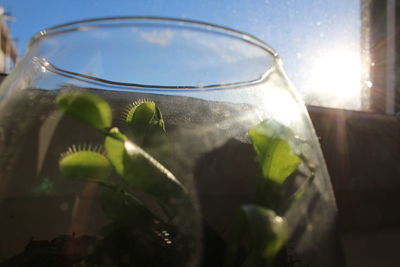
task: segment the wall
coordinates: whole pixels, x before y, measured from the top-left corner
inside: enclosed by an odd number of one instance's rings
[[[329,109],[317,107],[308,107],[309,112],[321,144],[333,185],[339,212],[339,220],[342,231],[342,238],[347,256],[348,267],[389,266],[399,266],[398,252],[396,248],[400,242],[400,214],[398,206],[400,198],[400,120],[395,116],[388,116],[374,113]]]

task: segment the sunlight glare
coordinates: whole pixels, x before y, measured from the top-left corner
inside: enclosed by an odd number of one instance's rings
[[[296,123],[301,120],[300,115],[301,117],[301,111],[298,106],[294,104],[292,95],[285,90],[278,89],[276,90],[270,90],[265,94],[264,101],[263,105],[268,114],[274,119],[282,123],[287,126],[291,127]]]
[[[335,52],[328,53],[324,56],[315,59],[309,73],[309,77],[307,81],[308,87],[311,91],[313,95],[324,97],[324,101],[329,101],[333,106],[345,102],[352,101],[356,102],[361,100],[360,92],[361,88],[361,65],[360,56],[356,53],[352,53],[345,50],[339,50]]]

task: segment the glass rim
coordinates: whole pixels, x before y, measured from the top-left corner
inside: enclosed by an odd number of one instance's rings
[[[88,19],[78,20],[53,26],[40,31],[33,36],[28,43],[28,47],[41,40],[52,36],[60,34],[66,31],[78,31],[83,29],[87,30],[88,28],[84,25],[100,22],[134,21],[143,21],[166,22],[191,25],[194,26],[205,27],[210,31],[215,30],[220,31],[232,36],[243,40],[257,46],[261,47],[273,56],[278,58],[278,53],[273,48],[263,41],[253,35],[227,27],[211,23],[188,19],[183,19],[168,17],[146,16],[116,16],[112,17],[101,17]],[[97,27],[101,27],[101,25],[97,25]],[[75,26],[81,26],[79,27],[73,27]]]
[[[28,49],[37,43],[48,38],[70,32],[87,31],[93,29],[104,28],[108,26],[122,24],[132,22],[156,23],[168,25],[169,23],[175,26],[182,27],[186,26],[195,29],[205,30],[211,33],[216,33],[225,35],[230,38],[234,38],[261,49],[271,56],[277,65],[281,62],[279,55],[273,48],[263,41],[256,37],[250,34],[227,27],[211,23],[188,19],[184,19],[168,17],[150,16],[115,16],[111,17],[100,17],[88,19],[78,20],[53,26],[40,31],[31,38],[28,44]],[[114,86],[148,88],[157,88],[163,90],[169,90],[178,89],[178,90],[200,88],[196,86],[171,86],[149,85],[130,83],[116,82],[74,72],[68,71],[52,66],[59,74],[64,73],[63,75],[79,76],[88,82],[103,83]],[[253,84],[261,81],[270,74],[272,66],[264,71],[264,75],[258,79],[254,80],[237,82],[225,84],[212,84],[208,86],[201,86],[202,89],[220,89],[235,86],[240,86]]]

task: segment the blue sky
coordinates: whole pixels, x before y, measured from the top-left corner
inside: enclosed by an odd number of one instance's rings
[[[353,53],[358,53],[359,49],[360,29],[360,19],[359,0],[200,0],[196,1],[192,0],[125,0],[113,1],[91,0],[39,0],[35,1],[19,0],[0,0],[0,4],[17,19],[10,23],[11,33],[17,40],[18,48],[21,54],[25,52],[26,46],[30,37],[42,29],[62,23],[94,17],[140,15],[176,17],[198,20],[225,26],[249,33],[268,43],[280,53],[289,76],[300,92],[307,92],[307,84],[304,80],[309,76],[306,72],[313,60],[339,49],[344,49]]]

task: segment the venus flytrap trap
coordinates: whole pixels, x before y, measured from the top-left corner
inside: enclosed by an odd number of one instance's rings
[[[137,145],[146,150],[147,153],[151,155],[164,164],[167,163],[171,153],[167,134],[166,134],[164,122],[162,114],[158,106],[153,101],[146,99],[140,99],[130,104],[122,114],[122,119],[127,137],[135,142]]]
[[[161,112],[153,101],[147,100],[142,99],[132,103],[128,108],[124,115],[124,119],[129,128],[130,131],[134,137],[145,137],[157,132],[165,132],[164,123]]]
[[[179,215],[193,209],[187,190],[168,169],[144,149],[151,146],[152,136],[165,136],[164,121],[160,110],[152,100],[140,100],[131,104],[123,115],[129,134],[125,135],[117,128],[112,126],[111,109],[106,101],[94,95],[86,93],[61,94],[56,100],[58,108],[66,114],[84,122],[105,135],[104,152],[100,149],[91,149],[84,146],[79,149],[74,145],[66,152],[61,155],[59,166],[61,173],[68,179],[77,179],[89,182],[97,182],[103,189],[101,195],[101,206],[105,215],[112,220],[111,231],[117,227],[126,226],[133,222],[144,225],[151,225],[156,221],[164,221],[165,225],[179,223]],[[274,120],[265,120],[250,129],[248,133],[259,167],[259,175],[254,177],[257,187],[255,202],[241,206],[234,221],[231,236],[225,251],[225,267],[239,266],[244,267],[275,267],[275,258],[286,242],[288,233],[285,214],[292,204],[300,199],[314,178],[313,170],[306,157],[298,153],[294,146],[298,143],[292,130]],[[288,199],[283,199],[282,190],[288,177],[294,173],[303,161],[312,174]],[[152,198],[162,211],[162,215],[147,207],[134,193],[139,191]],[[118,183],[109,179],[113,171],[120,178]]]
[[[77,179],[86,181],[97,182],[102,182],[107,180],[111,173],[112,169],[111,164],[104,154],[97,148],[92,149],[91,147],[84,147],[86,146],[76,148],[73,144],[73,146],[67,150],[67,152],[61,154],[61,157],[59,163],[61,173],[67,178],[72,179]]]

